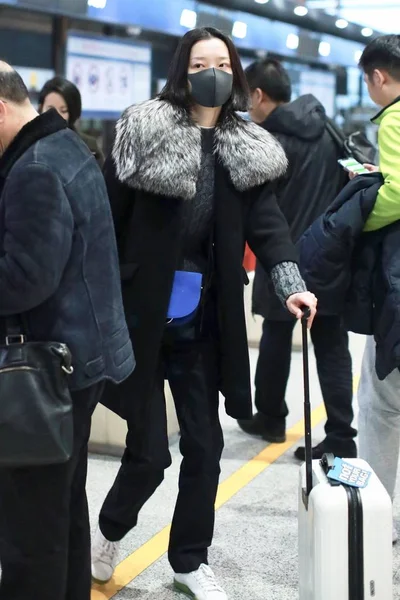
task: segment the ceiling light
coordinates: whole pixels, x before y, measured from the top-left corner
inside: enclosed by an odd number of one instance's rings
[[[268,0],[255,0],[256,3],[261,4],[266,4],[270,1]]]
[[[344,29],[348,27],[349,24],[347,20],[345,19],[338,19],[335,24],[336,24],[336,27],[340,29]]]
[[[294,50],[298,49],[299,45],[299,36],[298,36],[295,34],[289,34],[287,38],[286,45],[288,49]]]
[[[374,32],[373,29],[369,28],[370,27],[366,27],[361,30],[361,34],[365,37],[370,37],[372,36]]]
[[[108,0],[88,0],[88,5],[89,7],[93,7],[99,9],[103,9],[106,7],[107,1]]]
[[[184,9],[181,14],[180,23],[181,26],[186,28],[191,29],[196,27],[197,19],[197,13],[194,11],[186,9]]]
[[[233,25],[232,34],[235,37],[240,39],[244,39],[246,37],[247,33],[247,24],[244,22],[239,21],[235,21]]]
[[[139,36],[142,32],[142,30],[140,27],[134,26],[131,26],[127,27],[126,31],[128,35],[135,37]]]
[[[307,15],[308,13],[308,8],[305,6],[300,5],[295,7],[294,12],[297,16],[302,17]]]
[[[329,56],[331,51],[331,47],[330,43],[322,41],[319,45],[319,54],[324,57],[328,57]]]

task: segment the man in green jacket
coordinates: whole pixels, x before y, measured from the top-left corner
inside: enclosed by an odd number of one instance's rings
[[[372,121],[380,126],[378,141],[380,157],[379,169],[384,177],[384,183],[378,195],[375,207],[367,223],[366,231],[372,231],[380,229],[400,219],[400,35],[386,35],[378,38],[369,44],[364,51],[360,61],[360,66],[364,72],[366,81],[371,99],[383,108]],[[376,168],[368,165],[372,171]]]
[[[366,165],[369,170],[380,170],[385,181],[380,189],[374,209],[364,230],[370,232],[383,228],[400,219],[400,35],[389,35],[377,38],[366,47],[360,61],[360,65],[365,74],[365,78],[371,99],[383,108],[373,121],[380,125],[378,141],[380,157],[379,168]],[[383,381],[379,381],[375,369],[375,341],[371,336],[367,341],[363,362],[358,398],[360,410],[359,415],[359,447],[360,457],[367,460],[385,486],[392,499],[394,498],[400,445],[400,373],[398,368]],[[397,532],[393,528],[393,542],[397,542]]]

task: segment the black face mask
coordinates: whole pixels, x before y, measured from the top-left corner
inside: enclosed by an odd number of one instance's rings
[[[204,107],[221,107],[228,101],[232,94],[233,78],[232,74],[226,72],[215,68],[210,68],[188,75],[188,79],[191,85],[191,94],[196,103]]]

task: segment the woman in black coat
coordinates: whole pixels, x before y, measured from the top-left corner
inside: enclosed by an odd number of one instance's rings
[[[101,168],[104,162],[104,157],[95,138],[85,134],[76,130],[76,124],[81,116],[82,110],[82,101],[79,89],[71,81],[59,76],[57,76],[46,82],[39,95],[39,113],[45,112],[52,108],[56,109],[59,114],[67,121],[70,128],[76,131],[96,159]]]
[[[213,538],[214,505],[218,484],[223,438],[218,416],[219,391],[224,396],[227,413],[234,418],[248,418],[252,412],[249,361],[244,309],[243,288],[246,278],[242,265],[246,240],[275,282],[276,290],[290,311],[300,317],[302,305],[310,306],[314,317],[317,299],[305,289],[296,264],[296,256],[287,225],[267,185],[283,174],[288,163],[281,147],[272,136],[258,126],[241,119],[236,113],[248,108],[248,90],[237,53],[231,41],[217,30],[209,28],[193,30],[184,36],[171,65],[168,82],[158,98],[128,109],[119,121],[112,156],[106,161],[105,172],[118,241],[125,308],[137,361],[136,371],[124,386],[109,389],[103,402],[128,421],[129,432],[121,469],[100,513],[100,526],[93,544],[93,577],[104,582],[112,576],[119,541],[136,525],[139,511],[163,479],[164,469],[170,465],[163,380],[168,379],[173,394],[180,426],[182,461],[179,492],[170,539],[169,556],[177,587],[201,600],[227,600],[207,564],[207,550]],[[201,299],[196,312],[181,323],[179,319],[192,312],[199,296],[195,282],[202,281]]]

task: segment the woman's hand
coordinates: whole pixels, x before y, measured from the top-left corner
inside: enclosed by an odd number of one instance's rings
[[[314,318],[316,314],[317,306],[317,299],[315,295],[310,292],[303,292],[291,295],[286,301],[286,305],[289,311],[296,316],[297,319],[301,319],[303,315],[303,310],[304,306],[310,308],[311,314],[308,320],[308,328],[311,328]]]

